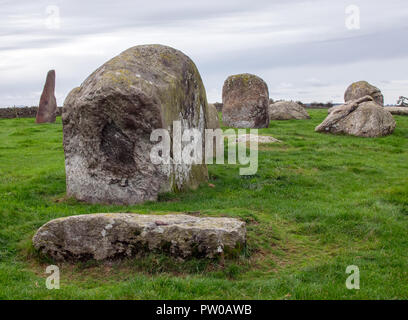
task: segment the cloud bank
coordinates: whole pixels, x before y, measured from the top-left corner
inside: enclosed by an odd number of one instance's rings
[[[395,103],[399,95],[408,95],[408,43],[404,40],[408,30],[408,6],[405,0],[358,0],[348,1],[296,0],[290,1],[236,0],[196,2],[192,1],[133,1],[127,0],[105,1],[35,1],[21,0],[17,1],[1,1],[0,26],[0,106],[21,105],[37,105],[48,69],[55,69],[57,74],[57,104],[62,105],[67,93],[82,82],[89,74],[106,61],[129,47],[140,44],[159,43],[175,47],[190,56],[197,65],[203,78],[209,102],[221,101],[222,82],[230,75],[244,72],[255,73],[268,83],[271,98],[300,100],[305,102],[320,101],[342,102],[345,89],[352,82],[364,79],[379,87],[383,92],[387,104]],[[350,30],[345,27],[346,7],[352,4],[360,8],[360,29]],[[58,12],[60,20],[53,20],[56,8]]]

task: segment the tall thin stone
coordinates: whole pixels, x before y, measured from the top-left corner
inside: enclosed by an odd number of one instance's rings
[[[55,95],[55,70],[50,70],[47,74],[46,80],[40,100],[39,104],[39,108],[36,117],[36,123],[54,123],[56,119],[57,105]]]

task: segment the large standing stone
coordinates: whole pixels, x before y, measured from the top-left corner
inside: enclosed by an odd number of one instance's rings
[[[225,80],[222,93],[223,107],[223,122],[225,126],[240,128],[267,128],[269,124],[268,105],[269,107],[269,94],[267,84],[260,78],[251,74],[241,74],[230,76]]]
[[[345,93],[344,98],[345,102],[362,98],[366,96],[371,96],[374,100],[376,102],[381,105],[385,104],[384,103],[384,99],[382,94],[380,90],[376,87],[372,85],[365,81],[360,81],[352,84],[348,87]]]
[[[364,137],[377,137],[389,135],[394,131],[396,124],[391,114],[384,108],[375,102],[371,96],[366,96],[357,100],[349,101],[347,104],[333,108],[325,120],[320,125],[316,127],[315,131],[336,134],[345,134]]]
[[[172,160],[170,164],[154,165],[150,158],[150,152],[153,146],[159,143],[150,141],[151,132],[155,129],[164,128],[173,136],[173,121],[180,121],[182,129],[197,128],[203,136],[207,123],[207,107],[206,92],[199,73],[193,61],[181,52],[170,47],[159,45],[143,45],[130,48],[104,64],[88,77],[79,88],[73,89],[65,100],[63,114],[64,147],[66,162],[67,195],[87,202],[98,203],[134,204],[149,200],[157,200],[158,193],[196,187],[209,178],[206,164],[191,165],[173,161],[178,152],[171,147]]]
[[[269,114],[270,120],[281,120],[302,119],[311,119],[304,107],[295,102],[291,101],[280,101],[269,105]]]
[[[55,78],[56,78],[54,70],[50,70],[47,74],[46,80],[40,100],[39,104],[39,108],[36,117],[36,123],[52,123],[56,121],[57,105],[55,95]]]
[[[80,261],[92,259],[97,260],[111,260],[131,257],[140,253],[149,252],[167,253],[173,256],[184,258],[193,256],[213,258],[236,249],[243,248],[246,241],[246,231],[245,222],[230,218],[197,217],[186,215],[147,215],[116,213],[104,213],[73,216],[52,220],[41,227],[33,237],[33,244],[36,249],[58,261]]]

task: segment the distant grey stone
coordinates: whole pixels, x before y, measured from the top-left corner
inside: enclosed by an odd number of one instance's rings
[[[214,104],[208,104],[207,123],[207,128],[210,129],[216,129],[220,128],[220,122],[217,109],[216,108]]]
[[[215,258],[224,252],[242,248],[246,241],[246,231],[245,222],[231,218],[196,217],[187,215],[147,215],[119,213],[104,213],[73,216],[52,220],[41,227],[33,237],[33,246],[42,253],[58,261],[112,260],[125,258],[148,252],[163,253],[182,258],[195,257]]]
[[[306,119],[311,119],[304,107],[295,102],[291,101],[280,101],[269,105],[269,114],[270,120],[284,120],[299,119],[297,120]]]

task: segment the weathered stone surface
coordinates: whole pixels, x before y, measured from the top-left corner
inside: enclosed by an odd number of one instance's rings
[[[408,107],[385,107],[385,111],[386,110],[392,114],[395,115],[407,115],[408,117]]]
[[[333,108],[325,120],[320,125],[316,127],[315,131],[336,134],[345,134],[364,137],[377,137],[389,135],[394,131],[396,123],[391,114],[384,108],[375,102],[371,96],[364,96],[366,97],[351,101],[344,105]]]
[[[79,88],[73,89],[65,100],[63,114],[64,147],[66,162],[67,195],[86,202],[99,203],[133,204],[149,200],[156,200],[159,193],[196,187],[209,178],[206,165],[188,165],[172,160],[170,164],[154,165],[150,158],[151,148],[159,142],[150,142],[150,134],[155,129],[163,128],[168,130],[171,137],[173,136],[173,121],[181,121],[182,130],[196,127],[203,136],[207,123],[208,108],[205,89],[198,71],[193,61],[181,52],[170,47],[159,45],[143,45],[130,48],[104,64],[88,77]],[[172,145],[171,156],[174,151]]]
[[[295,102],[291,101],[280,101],[269,105],[269,114],[270,120],[281,120],[302,119],[311,119],[304,107]]]
[[[218,112],[214,104],[208,104],[207,124],[207,128],[210,129],[216,129],[220,128],[220,124],[219,119]]]
[[[33,237],[33,244],[36,249],[58,261],[82,261],[91,259],[98,260],[111,260],[131,257],[144,252],[159,252],[182,258],[193,257],[203,257],[214,258],[225,252],[243,247],[246,240],[246,231],[245,222],[230,218],[197,217],[186,215],[146,215],[119,213],[104,213],[73,216],[52,220],[41,227]]]
[[[269,124],[268,105],[269,107],[269,94],[267,84],[260,78],[251,74],[241,74],[228,77],[224,83],[222,94],[223,106],[223,122],[225,126],[237,128],[267,128]]]
[[[36,123],[52,123],[56,121],[57,105],[55,95],[55,70],[50,70],[47,74],[46,80],[40,100],[39,104],[39,108],[36,117]]]
[[[344,98],[345,102],[358,99],[367,96],[371,96],[374,100],[376,102],[381,105],[385,104],[384,103],[384,99],[382,94],[380,90],[376,87],[372,85],[365,81],[360,81],[352,84],[348,87],[345,93]]]

